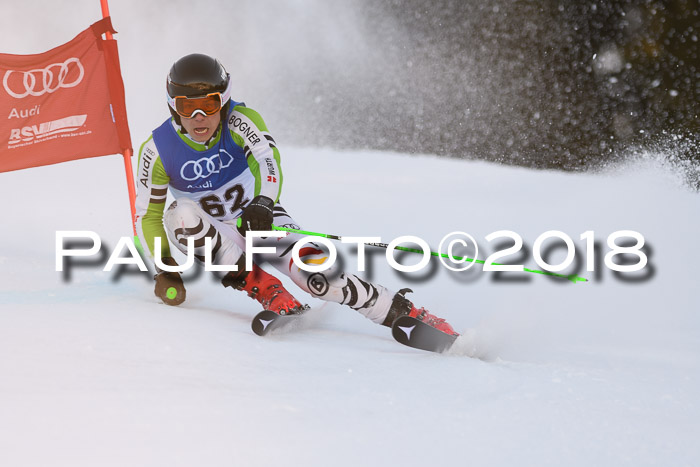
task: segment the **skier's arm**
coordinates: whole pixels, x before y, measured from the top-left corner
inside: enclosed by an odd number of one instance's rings
[[[163,217],[169,180],[157,151],[152,135],[140,148],[137,174],[136,219],[136,229],[146,256],[153,259],[154,253],[155,237],[161,237],[161,249],[160,253],[162,258],[171,256],[168,240],[163,225]]]
[[[281,169],[280,156],[274,140],[270,134],[262,118],[255,110],[242,106],[236,106],[229,116],[227,123],[235,142],[245,150],[248,165],[255,178],[255,195],[268,197],[277,203],[281,192],[283,178]]]

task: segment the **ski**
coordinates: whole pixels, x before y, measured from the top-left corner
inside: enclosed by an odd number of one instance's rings
[[[407,316],[401,316],[395,320],[392,326],[392,335],[398,342],[407,346],[423,350],[441,353],[449,349],[455,341],[458,336],[445,333],[415,318]]]
[[[302,317],[303,313],[310,308],[306,306],[301,312],[292,314],[280,315],[270,310],[264,310],[257,314],[253,319],[251,325],[253,332],[259,336],[264,336],[273,331],[289,327],[289,326],[294,324],[298,319]]]

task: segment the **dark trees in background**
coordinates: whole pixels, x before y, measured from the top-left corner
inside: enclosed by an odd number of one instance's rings
[[[313,92],[319,96],[313,106],[316,117],[307,122],[317,143],[338,147],[383,149],[485,159],[526,166],[575,170],[595,166],[618,156],[626,146],[662,141],[674,135],[694,144],[677,145],[683,158],[698,158],[697,141],[700,130],[700,6],[697,0],[609,1],[494,0],[489,2],[457,0],[397,0],[390,2],[365,2],[363,24],[375,45],[356,62],[349,53],[346,69],[320,71]]]

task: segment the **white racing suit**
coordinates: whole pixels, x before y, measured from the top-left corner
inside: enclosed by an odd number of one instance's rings
[[[383,322],[391,305],[394,294],[384,287],[367,282],[354,275],[342,273],[334,266],[322,272],[308,272],[298,267],[292,260],[292,250],[297,241],[304,237],[299,234],[287,232],[284,237],[255,238],[254,245],[258,247],[275,247],[276,253],[257,253],[253,256],[258,264],[263,260],[287,276],[304,291],[320,299],[347,305],[378,324]],[[174,202],[164,214],[164,223],[170,242],[187,255],[187,238],[191,236],[194,241],[194,255],[200,261],[204,261],[205,249],[205,237],[211,238],[211,251],[212,265],[236,265],[245,251],[245,238],[237,230],[235,220],[222,222],[211,217],[192,201],[186,198]],[[307,243],[299,250],[299,258],[304,264],[321,265],[326,261],[329,255],[324,246],[316,243]],[[274,225],[289,227],[299,230],[298,226],[281,205],[276,204],[274,208]]]

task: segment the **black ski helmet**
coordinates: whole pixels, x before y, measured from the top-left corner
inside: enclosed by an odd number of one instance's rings
[[[221,92],[223,96],[230,86],[230,76],[220,62],[216,59],[207,55],[195,53],[182,57],[173,64],[167,76],[167,93],[172,98],[179,96],[194,97],[203,96],[215,92]],[[229,105],[229,98],[223,104],[221,112],[221,121],[225,120]],[[181,126],[180,115],[169,105],[167,105],[176,123]]]

